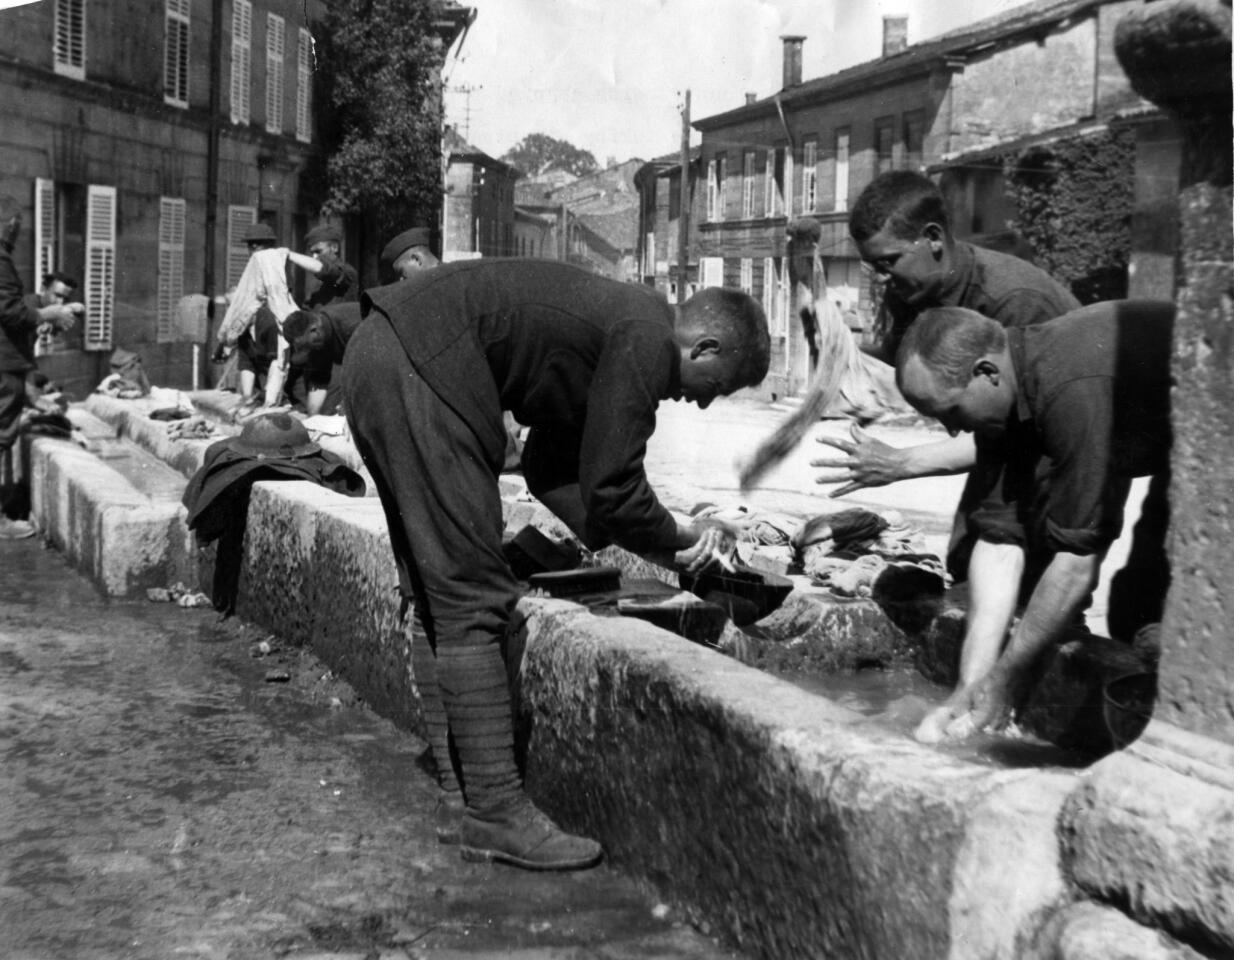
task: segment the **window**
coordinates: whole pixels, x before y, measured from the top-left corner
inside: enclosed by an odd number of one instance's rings
[[[311,141],[311,117],[313,62],[313,41],[310,32],[304,28],[299,28],[298,36],[297,67],[297,81],[295,135],[297,140],[307,143]]]
[[[85,0],[55,0],[54,17],[54,68],[56,73],[79,79],[85,79]]]
[[[876,158],[876,173],[879,174],[894,169],[895,118],[887,117],[875,120],[874,133],[874,143]]]
[[[753,290],[753,260],[750,258],[742,258],[740,262],[739,289],[748,294],[752,294]]]
[[[762,304],[764,312],[768,322],[769,333],[775,334],[775,325],[773,316],[775,303],[775,294],[778,284],[775,258],[768,257],[764,258],[763,269]]]
[[[186,200],[178,198],[161,197],[158,236],[158,273],[156,338],[159,343],[173,342],[177,336],[176,317],[178,306],[184,294],[184,269]]]
[[[725,156],[721,154],[716,158],[717,166],[717,212],[716,219],[721,220],[725,218],[727,204],[726,189],[727,173]]]
[[[42,286],[43,277],[57,269],[57,210],[55,182],[36,177],[34,200],[34,286],[37,290]],[[36,356],[45,356],[63,348],[64,339],[62,333],[49,331],[39,334],[35,346]]]
[[[815,210],[817,202],[817,170],[818,160],[816,139],[806,140],[803,146],[802,195],[802,202],[803,212],[807,214],[811,213]]]
[[[776,155],[774,151],[768,151],[766,155],[764,190],[764,217],[770,218],[774,216],[775,200]]]
[[[754,214],[755,151],[745,151],[743,159],[743,170],[742,215],[743,219],[751,219]]]
[[[230,120],[237,124],[247,124],[250,119],[250,93],[252,18],[252,6],[250,0],[233,0],[230,90]]]
[[[834,209],[838,212],[846,211],[849,191],[849,168],[850,134],[849,129],[836,130],[835,141],[835,166]]]
[[[723,286],[723,279],[724,261],[722,257],[701,257],[699,263],[699,284],[700,288]]]
[[[164,100],[171,105],[187,109],[188,99],[190,13],[189,0],[165,0],[165,51],[164,74]]]
[[[88,350],[110,350],[113,344],[116,196],[115,187],[90,185],[87,194],[84,291],[86,311],[84,330],[84,347]]]
[[[645,276],[650,276],[654,275],[655,269],[655,236],[654,232],[646,232],[644,240],[644,247],[643,266],[642,271]]]
[[[904,162],[906,168],[918,171],[922,170],[924,165],[924,158],[925,112],[920,110],[905,113],[903,122]]]
[[[229,205],[227,215],[226,287],[229,291],[237,285],[249,258],[248,248],[242,238],[247,228],[257,222],[257,213],[255,208],[248,206]]]
[[[723,220],[725,205],[725,157],[721,154],[712,159],[708,168],[707,203],[706,214],[709,221]]]
[[[775,152],[775,162],[772,216],[782,216],[792,211],[792,188],[793,160],[791,150],[785,147],[776,147]]]
[[[285,20],[281,17],[270,12],[267,16],[266,54],[266,86],[265,109],[266,121],[265,128],[268,133],[281,134],[283,125],[284,72]]]

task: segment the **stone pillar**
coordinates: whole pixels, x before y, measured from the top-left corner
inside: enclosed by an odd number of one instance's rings
[[[1185,730],[1234,744],[1234,319],[1231,315],[1234,245],[1231,215],[1231,16],[1229,0],[1155,0],[1135,9],[1117,25],[1115,51],[1135,90],[1178,120],[1183,139],[1180,203],[1180,283],[1173,363],[1176,385],[1174,393],[1170,552],[1173,580],[1164,622],[1157,718]]]

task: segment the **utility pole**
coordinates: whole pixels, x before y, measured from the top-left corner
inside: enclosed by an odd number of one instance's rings
[[[680,164],[681,168],[680,177],[679,203],[680,207],[677,267],[677,304],[683,304],[687,297],[688,256],[688,243],[690,219],[689,160],[690,121],[690,105],[691,91],[687,89],[684,95],[684,103],[682,113],[682,126]]]
[[[483,89],[483,85],[471,85],[465,84],[456,86],[450,87],[451,92],[461,93],[465,95],[464,117],[462,137],[468,141],[470,136],[469,130],[470,126],[470,102],[472,93]]]

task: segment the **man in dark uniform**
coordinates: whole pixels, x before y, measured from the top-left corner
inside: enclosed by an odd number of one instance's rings
[[[305,408],[308,415],[336,413],[341,399],[340,372],[346,346],[362,319],[359,305],[355,300],[335,303],[315,309],[307,308],[291,315],[284,320],[283,335],[290,347],[289,363],[293,376],[302,377],[306,387]],[[395,236],[383,248],[379,260],[380,275],[398,280],[408,279],[440,264],[429,248],[432,232],[428,227],[414,227]]]
[[[467,807],[460,829],[464,858],[502,860],[535,870],[590,866],[601,857],[598,843],[566,834],[534,807],[524,793],[514,760],[511,706],[501,645],[519,587],[502,553],[502,511],[497,482],[506,446],[503,409],[531,428],[523,461],[528,488],[593,549],[611,541],[640,554],[697,569],[731,542],[731,533],[713,525],[681,525],[657,499],[644,473],[643,458],[660,400],[685,399],[705,408],[714,398],[760,382],[768,370],[769,344],[765,317],[754,299],[736,291],[709,288],[676,309],[648,288],[611,281],[557,262],[485,259],[446,265],[410,280],[366,292],[366,319],[351,338],[344,364],[345,405],[354,440],[377,486],[386,514],[403,596],[412,597],[431,644],[448,730],[429,730],[437,765],[449,766],[452,746]]]
[[[320,225],[310,230],[305,236],[305,247],[310,257],[317,261],[318,267],[306,266],[303,260],[292,256],[290,260],[313,273],[319,283],[305,301],[305,307],[311,309],[337,302],[357,301],[360,293],[357,271],[341,259],[341,235],[337,227],[330,225]]]
[[[969,667],[955,695],[929,719],[921,739],[936,739],[1006,726],[1041,654],[1063,634],[1096,585],[1103,556],[1119,535],[1131,478],[1152,477],[1127,564],[1112,581],[1109,602],[1110,634],[1129,643],[1136,632],[1160,621],[1171,574],[1165,549],[1171,441],[1170,406],[1173,304],[1147,301],[1116,301],[1090,305],[1043,324],[1008,328],[973,311],[952,307],[928,310],[909,329],[900,348],[896,379],[907,400],[922,413],[936,418],[954,435],[962,431],[1006,441],[981,447],[980,456],[1000,457],[1004,499],[1026,529],[1039,529],[1049,558],[1004,649],[1003,644],[1016,605],[1006,601],[1016,593],[974,593],[968,617],[991,625],[981,636],[966,636],[962,659]],[[981,508],[973,517],[979,537],[1004,545],[1005,523],[1000,511]],[[1024,569],[1024,546],[1010,545],[1018,554],[1015,581]]]
[[[4,196],[0,201],[0,462],[7,460],[20,432],[20,416],[27,399],[26,375],[35,368],[34,345],[39,332],[44,329],[66,331],[72,328],[78,314],[84,313],[84,304],[56,302],[36,306],[23,296],[23,285],[12,260],[12,252],[21,224],[21,214],[15,200]],[[10,519],[0,508],[0,539],[18,539],[32,536],[35,528],[26,521]],[[11,504],[0,504],[3,509]]]

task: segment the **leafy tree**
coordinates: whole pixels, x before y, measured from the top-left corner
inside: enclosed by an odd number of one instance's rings
[[[441,99],[438,85],[444,53],[440,38],[434,29],[434,6],[431,0],[352,0],[328,4],[320,29],[315,32],[319,84],[317,92],[319,127],[325,156],[323,213],[362,213],[380,236],[432,215],[439,203],[441,190]]]
[[[534,133],[526,136],[500,158],[531,177],[539,176],[551,170],[562,170],[577,177],[597,171],[598,165],[593,154],[570,143],[542,133]]]

